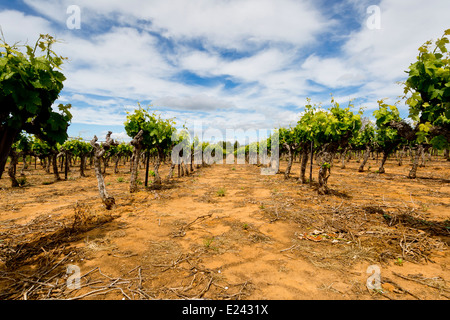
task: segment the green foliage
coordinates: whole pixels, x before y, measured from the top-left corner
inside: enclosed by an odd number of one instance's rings
[[[297,131],[295,127],[284,128],[282,127],[278,129],[279,142],[280,150],[285,148],[285,144],[292,146],[299,142],[299,137],[297,137],[298,129]],[[270,142],[271,140],[268,139]]]
[[[255,155],[258,153],[259,147],[259,142],[253,142],[248,145],[248,151],[249,155],[251,153]]]
[[[228,141],[221,141],[216,144],[221,145],[222,151],[223,149],[223,155],[227,155],[227,148],[233,152],[235,151],[235,146],[239,144],[238,143],[237,141],[233,144],[232,142]]]
[[[63,143],[67,138],[67,128],[72,117],[69,111],[70,106],[58,105],[59,113],[52,110],[52,105],[62,89],[65,77],[59,70],[65,58],[57,55],[51,48],[53,44],[57,42],[54,38],[48,35],[40,35],[34,47],[25,46],[26,53],[20,52],[18,46],[10,46],[3,39],[0,44],[0,103],[2,107],[0,111],[0,128],[13,128],[19,131],[24,130],[52,143]],[[37,51],[41,51],[45,55],[37,56]]]
[[[91,152],[93,148],[91,144],[82,140],[82,138],[77,138],[73,139],[70,139],[64,142],[63,146],[61,147],[68,151],[72,154],[79,157],[86,155]]]
[[[322,164],[322,168],[330,169],[331,167],[330,163],[326,162],[325,162],[323,163]]]
[[[184,161],[185,164],[190,163],[190,158],[191,152],[193,152],[195,146],[190,141],[190,135],[187,129],[183,129],[183,130],[176,132],[174,131],[172,136],[173,144],[177,146],[174,150],[174,151],[178,151],[180,156],[182,155],[181,159],[177,158],[171,160],[177,162],[178,165],[179,160]]]
[[[222,197],[224,197],[226,195],[226,191],[225,188],[218,188],[220,189],[216,192],[217,196]]]
[[[110,147],[107,154],[108,157],[116,156],[121,157],[127,156],[131,156],[132,152],[133,152],[133,148],[131,145],[124,142],[120,142],[122,143],[112,143]]]
[[[408,77],[405,83],[404,91],[405,97],[409,95],[406,102],[409,107],[409,117],[418,124],[417,141],[420,143],[430,143],[435,147],[444,147],[443,137],[435,139],[429,140],[431,127],[436,126],[444,128],[448,132],[450,129],[450,55],[446,46],[449,42],[450,29],[445,31],[443,36],[434,42],[428,41],[419,48],[419,54],[417,57],[417,61],[409,66]]]
[[[35,153],[35,154],[39,156],[44,157],[49,155],[51,151],[51,146],[47,142],[33,136],[31,139],[31,151]]]
[[[391,121],[400,122],[401,118],[398,110],[395,105],[389,105],[383,102],[384,100],[378,100],[379,107],[377,111],[376,109],[373,113],[376,119],[376,124],[377,128],[375,134],[375,140],[376,147],[380,150],[390,153],[392,151],[402,143],[404,142],[400,135],[398,134],[397,130],[390,127],[389,125]]]
[[[13,143],[13,148],[17,150],[19,152],[26,154],[32,151],[32,136],[26,134],[21,132],[16,138],[16,140],[14,144]]]
[[[20,186],[25,186],[27,184],[27,180],[26,176],[22,176],[18,178],[17,177],[17,181],[19,185]]]
[[[203,243],[204,243],[205,248],[209,249],[218,250],[218,248],[214,246],[212,246],[213,243],[215,239],[213,236],[212,238],[210,238],[204,239]]]
[[[449,142],[443,135],[439,135],[434,137],[430,140],[430,144],[435,148],[439,150],[443,150],[444,149],[449,148],[450,143]]]
[[[329,143],[333,143],[341,146],[346,144],[352,136],[356,134],[361,127],[361,110],[358,114],[354,114],[350,109],[352,107],[351,103],[348,108],[341,108],[339,104],[333,99],[331,101],[332,105],[327,111],[321,108],[310,104],[310,99],[305,107],[305,112],[299,121],[295,130],[295,136],[301,141],[313,141],[316,147]]]
[[[309,102],[312,101],[308,98],[304,113],[300,119],[297,124],[296,129],[297,136],[300,141],[316,141],[315,136],[319,135],[321,131],[324,131],[325,127],[323,124],[323,120],[326,119],[326,111],[314,105],[314,106]]]
[[[129,137],[134,138],[140,130],[144,130],[143,139],[144,148],[148,150],[155,148],[157,149],[159,154],[161,155],[172,148],[175,141],[172,141],[172,137],[176,130],[174,126],[175,122],[171,119],[165,120],[155,113],[150,114],[148,110],[142,109],[139,103],[139,108],[134,111],[134,113],[128,113],[126,122],[125,123],[125,129]]]
[[[126,156],[131,156],[133,151],[133,147],[129,144],[124,142],[120,142],[122,143],[116,144],[111,146],[110,151],[111,155]]]
[[[375,143],[375,126],[370,121],[366,121],[361,127],[355,135],[351,138],[350,143],[353,149],[358,150],[362,150],[366,148],[368,146],[373,147]]]
[[[208,164],[212,164],[223,159],[223,154],[222,143],[214,143],[212,144],[207,142],[203,142],[202,145],[203,155],[204,161]]]

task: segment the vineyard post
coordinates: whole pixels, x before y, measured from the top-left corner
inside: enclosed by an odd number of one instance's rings
[[[65,180],[69,179],[68,178],[69,162],[69,154],[67,150],[65,153],[65,162],[64,166],[65,164],[64,172]]]
[[[150,158],[150,153],[148,149],[145,154],[146,159],[145,174],[145,181],[144,186],[147,187],[148,185],[149,166]]]
[[[14,147],[10,149],[10,154],[9,152],[10,157],[10,161],[8,170],[8,174],[11,180],[11,187],[17,187],[20,185],[19,184],[15,176],[16,174],[16,167],[18,160],[18,154],[15,148]]]
[[[137,191],[137,180],[138,170],[139,158],[140,152],[142,148],[143,134],[143,130],[141,129],[138,133],[133,139],[130,143],[134,148],[132,157],[131,158],[131,167],[130,188],[130,193],[133,193]]]
[[[314,150],[313,152],[314,148],[313,150],[314,147],[314,143],[312,139],[311,142],[311,147],[310,164],[310,168],[309,183],[311,188],[312,184],[312,178],[313,162],[313,156]]]

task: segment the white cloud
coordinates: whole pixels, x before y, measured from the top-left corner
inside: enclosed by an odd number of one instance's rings
[[[76,93],[71,95],[72,96],[64,97],[64,101],[76,102],[77,101],[83,102],[93,106],[98,106],[102,107],[115,106],[124,102],[120,99],[111,98],[107,99],[101,99],[91,98],[81,94]],[[58,99],[61,100],[61,98]]]
[[[112,126],[117,125],[121,126],[125,121],[125,112],[121,108],[101,107],[79,107],[73,104],[70,110],[73,117],[72,123],[86,124],[93,125],[110,125]]]
[[[184,38],[205,38],[210,43],[216,46],[239,49],[266,41],[276,41],[292,43],[299,45],[314,41],[314,34],[328,27],[330,23],[321,19],[320,12],[306,2],[282,0],[278,1],[263,0],[215,1],[202,0],[193,2],[178,1],[172,6],[165,5],[163,1],[153,2],[151,6],[153,13],[149,12],[153,20],[154,28],[162,31],[167,37]]]
[[[350,61],[340,58],[327,58],[323,59],[316,56],[317,55],[312,55],[305,60],[305,61],[302,65],[303,70],[309,79],[330,88],[338,88],[359,85],[366,79],[366,77],[362,70],[352,67]]]
[[[156,99],[151,103],[156,107],[162,107],[179,109],[188,110],[198,110],[209,111],[219,109],[226,109],[234,107],[232,104],[224,100],[220,100],[214,97],[204,94],[199,94],[194,96],[182,97],[167,96]]]
[[[111,138],[118,141],[119,142],[127,142],[131,140],[131,138],[127,135],[128,134],[124,131],[120,132],[117,132],[119,133],[114,132],[111,134]],[[105,132],[105,137],[107,133],[108,132]]]
[[[258,52],[250,56],[233,60],[229,60],[221,57],[219,53],[214,52],[196,51],[191,51],[179,57],[179,66],[184,69],[195,73],[201,76],[209,77],[216,76],[226,76],[237,81],[252,82],[258,82],[265,85],[266,80],[270,82],[272,75],[276,76],[278,73],[288,71],[292,66],[292,61],[295,57],[295,53],[291,51],[282,51],[277,48],[269,48]]]
[[[361,14],[361,28],[353,31],[342,47],[342,53],[330,58],[321,58],[314,55],[306,60],[304,66],[308,70],[309,78],[331,88],[344,88],[351,85],[362,86],[352,95],[356,98],[362,98],[368,100],[365,104],[371,111],[377,105],[376,101],[383,98],[389,98],[389,103],[395,103],[403,93],[403,87],[395,82],[405,80],[407,67],[415,61],[420,46],[428,40],[435,39],[443,34],[444,30],[450,27],[448,17],[450,10],[450,1],[430,0],[425,3],[420,0],[381,1],[379,5],[381,16],[381,29],[369,29],[366,25],[366,20],[368,16],[365,11],[369,3],[359,4],[352,0],[346,1],[357,7]],[[399,104],[400,109],[406,111],[407,107],[403,104]]]
[[[21,45],[27,44],[33,47],[41,34],[53,34],[50,22],[40,17],[27,15],[22,12],[14,10],[5,10],[0,12],[0,26],[7,42],[7,43],[11,45],[19,41]]]
[[[348,58],[354,65],[363,70],[372,77],[386,81],[394,81],[405,76],[404,72],[415,59],[418,47],[428,40],[439,37],[449,25],[448,13],[450,12],[450,1],[430,0],[425,3],[420,0],[399,0],[397,1],[384,1],[380,2],[381,18],[381,29],[370,29],[365,26],[364,21],[361,29],[353,33],[343,48]]]
[[[65,45],[58,45],[59,52],[71,59],[63,66],[68,75],[66,84],[71,90],[94,94],[111,93],[120,96],[131,96],[135,94],[141,95],[156,89],[149,86],[151,85],[160,88],[168,88],[168,82],[164,78],[171,75],[174,70],[156,49],[157,44],[155,38],[147,33],[140,32],[134,29],[125,27],[121,28],[112,28],[109,32],[94,36],[89,39],[81,39],[68,33],[65,34]]]
[[[216,0],[175,1],[99,0],[25,0],[24,2],[47,19],[10,10],[0,12],[0,22],[9,42],[29,39],[32,43],[40,33],[51,33],[66,42],[55,46],[55,51],[71,59],[63,66],[66,77],[65,91],[60,100],[73,103],[74,122],[83,123],[121,125],[124,121],[123,108],[132,109],[131,101],[151,100],[156,107],[175,109],[165,112],[165,116],[176,116],[184,120],[202,119],[206,123],[223,128],[233,126],[268,127],[291,122],[298,118],[298,109],[284,107],[294,105],[303,106],[307,96],[329,103],[329,93],[337,94],[340,103],[346,103],[348,97],[361,98],[371,109],[378,99],[389,97],[393,102],[403,89],[394,82],[405,78],[405,71],[417,54],[417,48],[428,39],[439,37],[448,26],[449,1],[430,0],[425,3],[421,0],[380,1],[381,30],[371,30],[366,27],[367,6],[372,4],[370,0],[347,0],[331,4],[322,2],[285,0]],[[204,77],[220,77],[235,82],[232,89],[226,88],[224,83],[211,86],[203,86],[179,76],[186,71]],[[65,27],[67,7],[73,3],[81,7],[82,30],[69,30]],[[361,26],[350,31],[346,21],[335,18],[344,9],[355,13],[352,22],[357,21]]]
[[[220,0],[216,1],[204,0],[187,1],[181,0],[174,0],[169,3],[164,0],[143,1],[133,0],[126,1],[118,0],[105,0],[95,1],[81,0],[77,1],[69,0],[24,0],[27,4],[48,17],[63,24],[68,17],[64,14],[68,6],[75,3],[80,6],[82,14],[82,20],[86,28],[97,26],[102,19],[116,15],[116,20],[133,25],[140,24],[160,33],[169,38],[184,39],[200,38],[212,45],[222,47],[243,49],[269,41],[286,42],[301,45],[315,41],[314,35],[333,25],[335,21],[323,19],[321,13],[308,1],[280,0],[276,1],[268,0]]]

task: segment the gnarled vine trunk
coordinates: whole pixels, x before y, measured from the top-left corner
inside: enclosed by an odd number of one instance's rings
[[[115,163],[114,168],[114,172],[116,175],[119,171],[118,168],[120,157],[119,155],[116,155],[114,161]]]
[[[84,154],[81,154],[80,157],[80,175],[81,177],[85,177],[86,176],[84,171],[86,166],[86,156],[88,155]]]
[[[140,160],[140,153],[143,147],[143,130],[140,130],[138,134],[134,137],[130,143],[134,148],[131,160],[131,166],[130,187],[130,193],[134,193],[138,190],[137,183],[138,168]]]
[[[358,171],[360,172],[364,172],[364,167],[366,164],[370,155],[370,146],[366,146],[366,147],[365,151],[364,149],[363,160],[360,166],[359,167]]]
[[[331,163],[333,159],[333,153],[324,151],[322,155],[318,177],[319,186],[318,189],[318,193],[322,195],[327,194],[329,193],[329,189],[327,183],[329,176],[330,178],[331,168]]]
[[[46,173],[50,174],[50,168],[52,160],[51,156],[47,156],[47,157],[43,159],[46,159],[45,168]]]
[[[25,174],[25,170],[29,169],[28,168],[27,158],[27,154],[26,153],[22,153],[22,156],[23,164],[20,174],[22,176],[26,175]]]
[[[286,143],[285,142],[284,146],[288,151],[288,163],[285,171],[284,178],[287,179],[289,178],[289,176],[291,169],[293,161],[294,155],[293,148],[289,145]]]
[[[425,166],[426,159],[427,153],[430,159],[431,155],[429,154],[428,153],[428,148],[423,147],[421,151],[420,157],[421,159],[419,167],[425,167]]]
[[[115,198],[108,195],[102,173],[101,167],[101,163],[103,156],[113,142],[110,136],[112,132],[108,132],[105,142],[102,149],[97,142],[98,139],[96,135],[90,142],[94,150],[94,168],[98,183],[98,187],[101,199],[105,206],[107,210],[112,209],[115,204]]]
[[[53,171],[55,178],[56,181],[60,181],[61,179],[59,175],[57,162],[58,152],[56,150],[52,150],[51,159],[52,164],[53,168]]]
[[[307,181],[305,174],[306,176],[306,170],[308,159],[308,151],[305,149],[307,148],[302,148],[301,159],[301,167],[299,181],[303,184],[305,184]]]
[[[345,169],[346,167],[346,158],[349,148],[347,147],[342,151],[341,156],[341,169]]]
[[[161,150],[158,150],[158,153],[155,159],[154,168],[154,172],[155,174],[153,183],[157,185],[160,185],[162,181],[159,173],[159,169],[163,153]]]
[[[0,127],[0,179],[1,179],[7,160],[12,146],[17,135],[20,131],[20,130],[7,127],[4,128]]]
[[[17,151],[13,148],[12,148],[9,153],[10,157],[10,161],[8,169],[8,174],[10,178],[11,182],[11,187],[19,187],[19,184],[15,176],[16,174],[16,166],[18,162],[18,156],[19,158]]]
[[[381,161],[380,167],[379,168],[378,173],[385,173],[385,170],[384,165],[387,160],[389,153],[387,152],[383,152],[383,157]]]
[[[408,178],[413,179],[417,178],[416,177],[417,169],[419,165],[419,160],[421,156],[424,151],[424,148],[422,144],[419,144],[417,148],[413,163],[412,167],[408,175]]]
[[[173,177],[173,172],[176,165],[175,163],[172,163],[170,167],[169,172],[166,178],[167,182],[168,181]]]

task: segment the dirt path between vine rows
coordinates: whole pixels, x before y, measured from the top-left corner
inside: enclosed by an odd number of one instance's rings
[[[0,268],[0,292],[6,298],[20,299],[26,294],[28,298],[137,299],[178,299],[182,298],[229,299],[448,299],[450,295],[449,243],[450,189],[449,185],[450,163],[443,161],[432,161],[424,168],[420,168],[418,180],[406,180],[407,166],[399,167],[389,161],[383,176],[373,170],[358,174],[356,161],[348,163],[346,169],[340,169],[336,163],[329,181],[332,191],[330,195],[318,196],[313,186],[298,184],[296,172],[286,181],[282,174],[272,176],[261,175],[259,167],[252,165],[216,165],[198,169],[191,176],[175,178],[162,189],[140,187],[141,191],[129,195],[127,166],[121,167],[118,174],[108,173],[105,178],[109,193],[116,198],[116,208],[110,212],[103,208],[99,200],[94,173],[88,169],[88,177],[81,178],[76,168],[72,168],[68,181],[51,183],[53,177],[36,168],[26,172],[29,186],[12,190],[7,179],[0,180],[0,249],[4,251]],[[64,270],[69,263],[80,268],[81,289],[72,290],[63,286],[68,276]],[[374,265],[379,267],[383,290],[373,292],[367,289],[367,268]],[[77,223],[87,225],[102,216],[111,216],[109,220],[70,234],[56,232]],[[18,251],[36,245],[33,241],[48,235],[49,243],[17,259]],[[47,283],[38,290],[15,275],[26,274],[37,283]],[[164,166],[163,177],[169,169]]]

